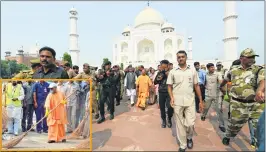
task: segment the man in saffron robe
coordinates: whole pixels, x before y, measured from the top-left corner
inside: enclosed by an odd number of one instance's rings
[[[142,108],[140,109],[145,110],[146,104],[147,99],[149,98],[149,94],[150,88],[152,84],[151,79],[146,75],[146,71],[144,68],[141,72],[141,75],[137,78],[136,82],[138,95],[138,100],[136,106]]]
[[[66,139],[65,126],[67,123],[67,119],[66,110],[65,103],[66,105],[65,96],[59,91],[57,91],[57,86],[55,83],[51,83],[49,86],[50,89],[51,87],[51,91],[47,97],[45,104],[47,120],[48,130],[48,143],[62,142],[66,142]],[[55,108],[59,103],[59,105],[54,111],[49,114],[49,111]]]

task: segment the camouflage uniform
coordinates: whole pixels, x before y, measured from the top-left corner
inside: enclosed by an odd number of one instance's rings
[[[19,73],[12,78],[14,79],[32,79],[32,77],[35,71],[32,69],[30,70],[23,70],[19,72],[21,73]],[[29,62],[33,65],[32,66],[36,65],[36,66],[40,65],[40,59],[34,59]]]
[[[99,110],[98,111],[99,107],[98,109],[98,103],[96,97],[96,92],[97,88],[96,83],[96,76],[94,72],[92,71],[91,70],[89,74],[87,74],[84,72],[79,73],[76,77],[73,78],[76,79],[88,79],[92,78],[93,81],[91,82],[93,82],[92,87],[92,100],[93,100],[92,104],[92,108],[95,114],[97,115]]]
[[[121,91],[120,94],[120,99],[122,99],[124,92],[124,81],[125,75],[123,71],[124,70],[119,70],[120,74],[120,88],[121,86],[120,91]]]
[[[223,144],[228,144],[231,137],[235,137],[247,121],[251,120],[255,133],[255,143],[257,143],[257,137],[256,132],[258,120],[264,109],[264,103],[254,101],[255,96],[256,94],[256,90],[260,81],[265,79],[264,70],[260,66],[254,65],[244,70],[242,65],[236,65],[232,66],[224,80],[232,81],[232,86],[229,94],[231,98],[230,105],[230,112],[231,114],[229,120],[228,126],[225,137],[223,140]],[[253,56],[257,56],[252,49],[245,49],[241,54],[241,56],[249,57]]]

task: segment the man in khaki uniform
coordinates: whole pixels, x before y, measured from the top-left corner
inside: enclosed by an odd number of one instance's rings
[[[187,53],[182,50],[177,53],[177,60],[179,64],[178,68],[171,70],[168,76],[167,82],[168,86],[168,90],[170,97],[170,101],[171,105],[174,109],[174,115],[176,123],[177,136],[179,140],[180,144],[179,151],[183,152],[186,148],[193,149],[193,142],[192,138],[194,130],[194,125],[196,117],[195,100],[195,95],[194,90],[195,90],[199,99],[199,103],[200,109],[198,110],[202,111],[203,105],[201,93],[200,88],[198,82],[198,75],[194,67],[190,67],[186,62],[187,58]]]
[[[24,70],[19,73],[12,78],[19,79],[31,79],[34,72],[38,70],[41,66],[40,61],[40,59],[32,59],[34,60],[30,60],[31,66],[32,69],[30,70]]]
[[[96,97],[96,74],[90,70],[90,67],[88,63],[84,63],[83,66],[83,72],[79,73],[76,77],[73,78],[76,79],[88,79],[92,78],[93,82],[93,86],[92,90],[93,88],[92,97],[93,102],[92,104],[92,108],[95,114],[95,119],[98,119],[99,117],[98,103]],[[90,85],[89,83],[88,85]]]
[[[205,121],[205,118],[212,103],[214,103],[214,107],[219,118],[219,127],[222,132],[225,132],[225,130],[223,116],[222,112],[220,109],[221,106],[220,95],[219,85],[222,81],[222,75],[218,74],[220,73],[215,72],[214,64],[212,63],[208,63],[207,66],[208,71],[206,75],[205,90],[205,105],[201,118],[202,121]]]
[[[73,69],[71,67],[70,63],[65,63],[64,66],[64,68],[67,73],[69,77],[69,79],[71,79],[75,77],[76,75],[77,77],[77,75]]]
[[[216,73],[220,74],[222,77],[223,80],[225,75],[226,69],[223,68],[222,62],[217,62],[216,65],[216,69],[217,67],[216,72]],[[222,107],[223,105],[223,100],[224,96],[223,92],[219,91],[219,95],[218,100],[220,105],[220,109],[222,113],[223,111]]]

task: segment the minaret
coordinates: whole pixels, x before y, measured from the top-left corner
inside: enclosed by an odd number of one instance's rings
[[[77,33],[77,19],[78,21],[77,14],[78,14],[75,8],[74,7],[69,11],[70,15],[70,44],[69,49],[72,61],[72,65],[78,65],[79,67],[79,51],[80,53],[78,46],[78,37],[79,35]]]
[[[192,37],[188,37],[188,59],[191,60],[192,60]]]
[[[20,49],[18,49],[16,56],[17,54],[17,63],[20,64],[24,62],[24,54],[23,47],[22,45]]]
[[[225,16],[223,20],[224,22],[224,32],[225,30],[223,42],[224,42],[224,60],[228,61],[232,61],[237,59],[238,58],[237,53],[237,42],[238,38],[236,32],[236,20],[238,17],[236,13],[236,1],[226,1],[225,4]]]

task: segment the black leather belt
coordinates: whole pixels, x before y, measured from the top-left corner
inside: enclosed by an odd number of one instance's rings
[[[252,103],[256,101],[253,100],[249,100],[239,99],[232,97],[232,99],[238,101],[238,102],[247,103]]]

